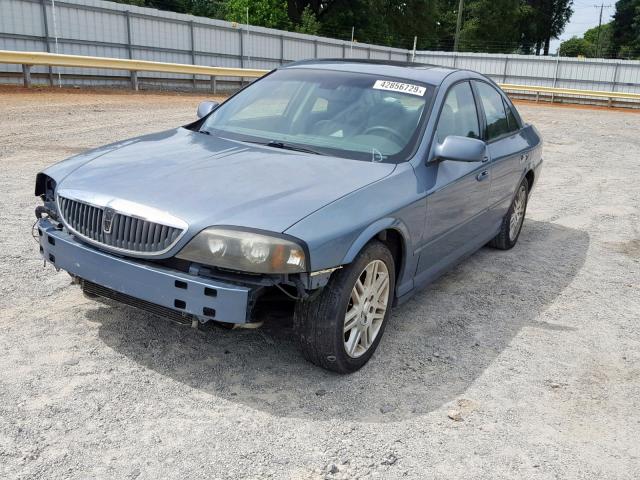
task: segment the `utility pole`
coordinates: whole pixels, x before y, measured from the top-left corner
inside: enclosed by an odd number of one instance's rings
[[[600,49],[600,38],[602,21],[603,9],[606,8],[610,8],[613,6],[611,5],[607,5],[605,6],[602,2],[600,6],[596,5],[594,5],[595,8],[599,8],[600,9],[599,14],[599,22],[597,31],[595,57],[599,57]]]
[[[597,57],[599,56],[600,42],[600,33],[602,21],[602,17],[604,5],[602,2],[600,6],[599,20],[596,43],[596,49],[595,56]]]
[[[458,51],[459,41],[459,37],[461,28],[462,20],[462,15],[464,4],[464,0],[459,0],[459,5],[457,17],[457,21],[455,37],[454,42],[454,51],[456,52]]]

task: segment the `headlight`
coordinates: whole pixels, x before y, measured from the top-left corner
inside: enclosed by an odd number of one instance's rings
[[[188,243],[177,256],[182,259],[213,266],[255,273],[283,274],[304,272],[306,267],[306,258],[304,248],[293,240],[249,231],[212,227],[204,230]]]

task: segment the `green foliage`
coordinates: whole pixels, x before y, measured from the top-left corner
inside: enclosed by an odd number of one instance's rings
[[[583,36],[584,40],[588,42],[593,46],[594,56],[603,57],[610,57],[614,53],[612,49],[612,40],[613,22],[601,25],[599,30],[597,26],[586,31]]]
[[[520,44],[520,33],[518,28],[522,14],[520,0],[473,0],[468,5],[465,17],[465,22],[461,32],[459,49],[466,51],[509,53],[516,51]]]
[[[559,50],[559,55],[564,56],[607,57],[616,56],[617,51],[613,48],[612,37],[614,22],[601,25],[600,29],[596,27],[590,29],[585,32],[582,38],[574,37],[562,43]]]
[[[218,18],[224,14],[224,0],[111,0],[117,3],[153,8],[181,13],[188,13],[193,15],[214,18]]]
[[[416,36],[418,49],[453,50],[459,0],[115,0],[120,2],[214,18],[221,18],[241,24],[247,23],[247,7],[249,16],[248,22],[253,25],[350,40],[353,27],[356,42],[384,45],[410,49]],[[548,53],[550,40],[559,36],[572,13],[572,0],[465,0],[460,49],[468,51],[511,53]],[[629,8],[625,7],[625,19],[632,19],[621,31],[626,45],[630,45],[628,38],[634,24],[640,25],[640,19],[628,13]],[[637,5],[640,0],[619,0],[619,4]],[[600,41],[604,49],[611,48],[604,41],[607,36]]]
[[[355,30],[355,39],[359,42],[393,46],[404,48],[412,48],[414,35],[418,37],[418,48],[438,45],[437,28],[437,5],[435,1],[423,0],[336,0],[332,5],[331,9],[325,11],[321,18],[321,35],[350,40],[352,26]]]
[[[111,0],[117,3],[126,4],[144,7],[145,5],[146,7],[145,0]]]
[[[302,33],[312,35],[317,35],[320,31],[321,25],[311,7],[308,6],[303,10],[300,21],[300,24],[295,26],[295,32]]]
[[[224,16],[226,8],[225,3],[218,0],[189,0],[191,5],[189,12],[191,15],[213,18],[220,18]]]
[[[248,10],[248,20],[250,25],[288,30],[292,27],[287,12],[287,5],[286,1],[280,0],[226,0],[225,19],[229,21],[245,24],[247,23],[247,8]]]
[[[452,50],[455,42],[455,35],[457,19],[458,0],[438,0],[436,3],[436,18],[437,20],[435,29],[437,40],[437,45],[433,46],[428,45],[424,48],[428,48],[438,50]]]
[[[612,49],[619,57],[626,58],[640,58],[640,0],[619,0],[616,4],[616,11],[614,15],[612,30]]]
[[[393,8],[386,13],[386,19],[391,25],[392,30],[398,38],[405,38],[405,44],[408,44],[408,48],[412,48],[413,38],[414,34],[418,37],[417,42],[417,49],[424,49],[437,48],[440,43],[440,39],[438,35],[438,25],[439,21],[438,10],[438,4],[436,1],[422,0],[413,0],[401,1],[395,0]]]
[[[526,53],[534,52],[539,55],[542,51],[545,55],[549,54],[550,44],[551,40],[558,38],[563,31],[573,12],[572,5],[574,0],[523,0],[526,9],[523,9],[523,13],[520,25],[522,34],[521,38],[522,50]]]
[[[559,49],[559,55],[565,57],[576,57],[581,56],[586,57],[590,57],[594,56],[594,47],[592,43],[583,38],[574,37],[570,39],[562,42]]]
[[[145,6],[162,10],[171,11],[181,13],[189,13],[190,4],[190,0],[145,0]]]

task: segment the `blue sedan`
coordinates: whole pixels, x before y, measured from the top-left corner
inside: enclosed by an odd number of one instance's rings
[[[319,60],[293,63],[273,71],[220,104],[204,101],[198,108],[198,120],[186,126],[101,147],[55,164],[37,175],[35,193],[43,202],[36,210],[41,255],[56,268],[68,271],[88,296],[116,300],[195,325],[210,322],[249,327],[259,326],[260,312],[277,298],[294,304],[294,325],[304,357],[320,367],[343,373],[356,371],[370,359],[381,340],[392,306],[400,303],[462,258],[486,245],[505,250],[515,246],[523,224],[529,195],[541,172],[541,137],[534,127],[523,122],[511,101],[494,82],[475,72],[431,66],[348,60]]]

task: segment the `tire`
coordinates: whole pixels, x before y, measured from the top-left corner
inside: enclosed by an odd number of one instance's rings
[[[508,211],[502,221],[499,233],[489,242],[489,246],[503,250],[509,250],[515,246],[519,237],[524,221],[528,201],[529,189],[528,180],[524,178],[518,188]],[[516,224],[512,230],[512,218],[517,215]]]
[[[374,240],[365,246],[352,263],[335,272],[322,290],[308,299],[297,303],[294,315],[294,325],[303,355],[307,360],[323,368],[340,373],[348,373],[356,371],[366,364],[378,346],[390,314],[392,301],[395,289],[395,268],[393,256],[387,247],[381,242]],[[376,296],[375,289],[367,282],[367,278],[375,280],[381,303],[371,302],[371,298]],[[359,285],[362,295],[355,295],[354,290],[358,281]],[[383,278],[386,273],[387,285],[385,290]],[[345,322],[349,313],[349,323]],[[353,327],[345,332],[348,326]]]

